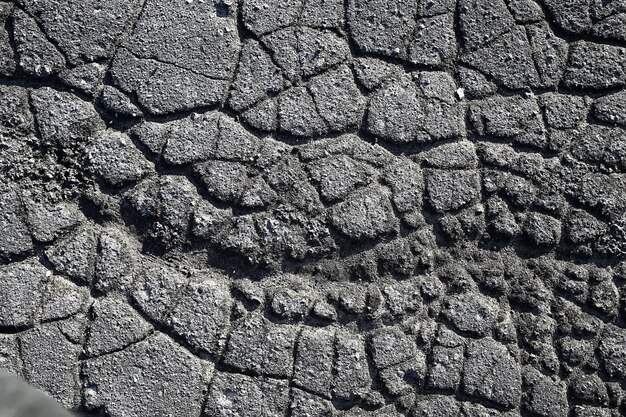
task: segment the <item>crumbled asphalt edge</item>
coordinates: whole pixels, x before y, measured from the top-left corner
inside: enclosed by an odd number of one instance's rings
[[[93,416],[189,415],[348,416],[617,416],[626,414],[625,252],[626,248],[626,4],[618,1],[499,0],[394,0],[140,1],[0,1],[0,230],[0,366],[40,388],[67,408]]]

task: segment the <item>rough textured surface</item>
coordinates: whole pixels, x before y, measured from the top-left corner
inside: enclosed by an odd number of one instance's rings
[[[109,0],[0,0],[0,368],[25,380],[64,407],[86,416],[483,417],[626,416],[626,3],[616,0]]]

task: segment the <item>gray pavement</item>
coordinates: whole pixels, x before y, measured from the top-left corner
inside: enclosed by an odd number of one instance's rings
[[[0,1],[0,368],[36,387],[39,396],[83,416],[480,417],[616,417],[626,415],[626,4],[621,0],[35,0]],[[0,417],[21,401],[13,383],[0,383]]]

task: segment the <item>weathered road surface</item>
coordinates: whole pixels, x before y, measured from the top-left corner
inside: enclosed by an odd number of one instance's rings
[[[618,417],[626,414],[626,2],[621,0],[35,0],[0,1],[0,366],[41,389],[67,408],[91,416],[195,416]]]

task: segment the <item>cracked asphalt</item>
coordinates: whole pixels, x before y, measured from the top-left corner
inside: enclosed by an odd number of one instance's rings
[[[400,417],[617,417],[626,415],[626,0],[0,0],[0,368],[30,383],[65,408],[83,416]],[[0,409],[20,396],[1,377]]]

